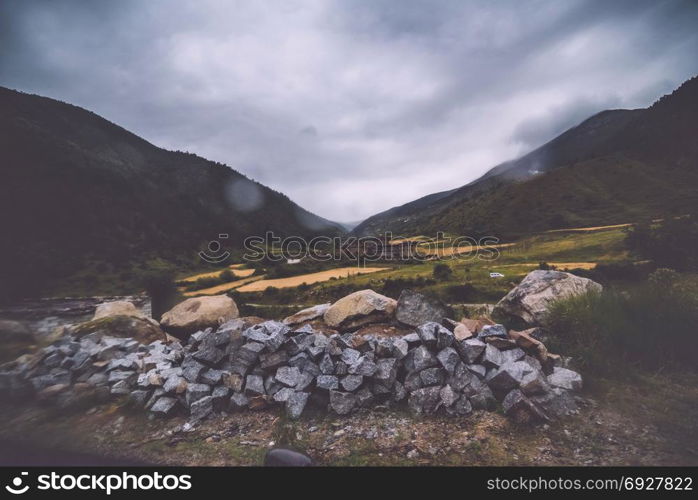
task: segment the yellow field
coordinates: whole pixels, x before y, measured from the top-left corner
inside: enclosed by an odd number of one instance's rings
[[[238,292],[255,292],[262,291],[271,286],[278,288],[296,287],[304,283],[311,284],[330,280],[332,278],[344,278],[356,275],[372,273],[385,270],[390,268],[378,267],[344,267],[320,272],[294,276],[286,278],[263,280],[256,281],[237,288]]]
[[[632,225],[631,223],[624,223],[626,224],[621,224],[601,226],[578,228],[555,229],[546,231],[547,233],[564,232],[579,232],[596,231],[610,229],[623,228],[628,227]]]
[[[548,265],[553,266],[558,269],[583,269],[588,270],[596,268],[597,263],[593,262],[547,262]],[[539,263],[518,263],[516,264],[509,264],[498,266],[492,266],[493,270],[496,267],[502,268],[518,266],[534,267],[538,267]]]
[[[233,264],[227,268],[232,272],[235,277],[242,278],[250,276],[254,273],[255,269],[238,269],[243,264]],[[195,275],[185,278],[179,281],[186,282],[194,282],[201,278],[218,277],[223,270],[219,270],[217,271],[209,272]]]
[[[203,295],[218,295],[241,286],[263,279],[264,275],[256,276],[245,278],[204,289],[191,291],[183,293],[184,296],[189,297]]]

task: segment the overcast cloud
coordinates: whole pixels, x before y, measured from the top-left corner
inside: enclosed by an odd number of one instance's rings
[[[380,0],[352,1],[169,0],[69,1],[4,0],[0,5],[0,85],[52,97],[85,107],[162,147],[189,151],[223,163],[281,192],[320,216],[341,221],[354,221],[427,194],[464,185],[498,163],[526,152],[602,109],[644,107],[698,72],[698,1],[435,1]]]

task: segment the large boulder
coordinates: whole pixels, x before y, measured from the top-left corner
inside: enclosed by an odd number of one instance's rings
[[[401,323],[408,326],[415,327],[428,322],[432,322],[441,323],[450,313],[449,308],[439,300],[405,288],[400,295],[397,302],[396,319]]]
[[[344,331],[350,331],[355,330],[367,324],[387,321],[394,316],[397,305],[395,300],[377,293],[369,289],[355,292],[340,299],[329,307],[324,314],[324,321],[328,326]]]
[[[290,316],[286,317],[283,321],[283,323],[290,326],[294,326],[298,325],[321,318],[329,308],[331,304],[327,303],[323,304],[317,305],[304,309]]]
[[[106,317],[123,315],[136,317],[145,318],[145,316],[141,311],[136,308],[134,304],[128,301],[112,301],[99,304],[97,307],[93,319],[100,319]]]
[[[538,325],[542,323],[552,303],[557,300],[592,292],[600,292],[603,286],[589,279],[576,276],[570,273],[548,270],[536,270],[529,273],[518,286],[513,289],[496,304],[493,314],[506,317],[517,319],[528,325]]]
[[[97,333],[108,337],[131,338],[143,344],[148,344],[157,340],[165,342],[169,341],[168,337],[162,329],[147,318],[141,318],[123,315],[109,316],[96,319],[71,327],[70,333],[78,339],[90,334]]]
[[[225,322],[239,317],[239,312],[235,301],[226,295],[211,296],[190,298],[178,304],[162,315],[161,324],[166,331],[178,337],[184,337],[199,330],[211,327],[215,328]]]

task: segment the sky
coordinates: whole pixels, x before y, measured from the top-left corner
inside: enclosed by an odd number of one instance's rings
[[[513,0],[343,0],[274,1],[192,0],[1,0],[0,5],[0,85],[65,101],[87,108],[163,148],[188,151],[225,164],[285,194],[305,208],[335,221],[355,221],[431,193],[454,188],[477,178],[498,163],[520,156],[602,109],[646,107],[698,72],[698,1]]]

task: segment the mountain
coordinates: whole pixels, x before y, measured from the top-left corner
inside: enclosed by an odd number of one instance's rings
[[[698,204],[698,77],[693,77],[671,94],[663,97],[647,109],[602,111],[521,158],[498,165],[476,180],[456,189],[430,195],[370,217],[353,230],[354,235],[378,235],[390,231],[395,235],[434,234],[438,231],[478,237],[492,235],[508,239],[548,229],[631,222],[646,217],[657,217],[694,211]]]
[[[251,180],[227,166],[187,153],[164,150],[87,110],[65,103],[0,87],[0,224],[3,240],[0,250],[0,284],[8,289],[30,286],[30,290],[13,290],[18,293],[41,293],[42,287],[80,270],[90,263],[100,262],[117,267],[151,258],[173,261],[187,259],[221,233],[229,234],[225,246],[239,247],[245,237],[270,231],[283,236],[335,235],[345,232],[340,226],[306,211],[282,194]]]

